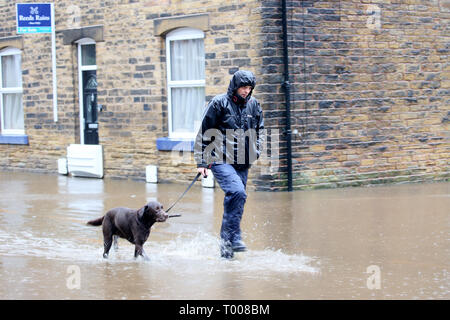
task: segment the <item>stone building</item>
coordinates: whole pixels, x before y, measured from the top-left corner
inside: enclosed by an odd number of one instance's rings
[[[16,4],[33,2],[2,0],[0,4],[1,111],[0,144],[0,169],[54,173],[58,171],[58,159],[67,158],[69,145],[101,146],[103,176],[144,180],[148,164],[157,166],[160,181],[185,182],[193,178],[195,165],[191,151],[194,133],[206,103],[214,95],[225,92],[232,74],[239,69],[252,70],[258,78],[254,96],[261,102],[268,132],[267,157],[258,161],[251,171],[250,186],[259,190],[279,190],[352,186],[402,182],[448,180],[450,173],[449,165],[450,71],[449,61],[450,41],[450,3],[444,0],[358,0],[286,1],[285,11],[282,0],[217,1],[213,0],[106,0],[54,1],[56,88],[57,95],[53,94],[52,37],[50,33],[18,33]]]

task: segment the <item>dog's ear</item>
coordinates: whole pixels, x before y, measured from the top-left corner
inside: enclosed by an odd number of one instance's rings
[[[140,208],[137,212],[138,217],[139,219],[143,218],[143,217],[148,209],[148,205],[143,206],[145,207]]]

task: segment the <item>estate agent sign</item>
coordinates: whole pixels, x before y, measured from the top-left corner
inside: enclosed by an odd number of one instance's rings
[[[27,4],[17,3],[16,6],[17,29],[17,33],[52,33],[52,3],[25,3]]]
[[[58,122],[57,97],[57,89],[56,66],[56,46],[54,12],[54,7],[53,3],[16,3],[16,10],[17,32],[19,34],[28,34],[51,33],[52,68],[53,88],[53,104],[54,122]]]

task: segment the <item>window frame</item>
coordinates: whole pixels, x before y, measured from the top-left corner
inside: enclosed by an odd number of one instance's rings
[[[167,33],[165,41],[166,45],[167,90],[168,108],[168,132],[169,138],[176,138],[195,139],[197,127],[194,127],[194,132],[174,132],[172,125],[172,88],[202,87],[205,88],[206,80],[181,80],[175,81],[171,79],[172,75],[171,62],[170,42],[173,41],[183,40],[202,39],[206,38],[202,30],[186,27],[179,28]]]
[[[3,76],[2,65],[1,60],[3,56],[16,55],[20,55],[20,58],[22,58],[22,54],[21,50],[17,48],[11,47],[7,47],[0,50],[0,135],[25,135],[25,129],[4,129],[4,117],[3,94],[8,94],[12,93],[16,94],[18,93],[22,95],[22,110],[23,108],[23,89],[22,68],[22,59],[20,65],[20,75],[22,86],[20,87],[13,87],[3,88]]]

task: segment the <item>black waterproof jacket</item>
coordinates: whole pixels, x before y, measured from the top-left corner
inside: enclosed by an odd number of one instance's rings
[[[207,167],[213,163],[221,163],[225,162],[231,164],[240,169],[248,168],[260,156],[264,138],[264,124],[262,110],[258,101],[252,95],[255,84],[255,76],[249,71],[240,70],[235,73],[230,81],[227,93],[216,96],[210,101],[206,109],[203,117],[201,126],[197,135],[194,150],[194,156],[198,167]],[[252,87],[250,94],[244,99],[236,93],[237,89],[248,85]]]

